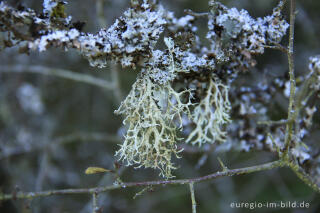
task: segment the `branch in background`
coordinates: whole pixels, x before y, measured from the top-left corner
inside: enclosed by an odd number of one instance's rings
[[[46,67],[42,66],[27,66],[21,65],[7,66],[3,65],[1,66],[0,67],[0,74],[1,72],[10,73],[34,73],[54,76],[79,82],[88,84],[103,88],[109,90],[113,90],[115,86],[114,87],[114,83],[103,80],[89,75],[77,73],[75,72],[63,69]]]

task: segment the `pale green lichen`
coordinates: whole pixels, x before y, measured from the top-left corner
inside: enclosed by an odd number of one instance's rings
[[[160,85],[153,83],[149,76],[146,74],[140,76],[134,84],[126,99],[122,102],[119,108],[115,113],[125,115],[124,124],[128,125],[128,129],[125,138],[124,142],[116,153],[120,160],[126,161],[128,165],[138,165],[138,167],[153,168],[159,169],[162,176],[168,178],[172,177],[171,170],[176,168],[172,162],[172,156],[178,157],[179,150],[176,143],[179,139],[176,134],[177,127],[174,121],[177,117],[181,126],[181,113],[188,113],[188,107],[191,103],[190,100],[186,103],[182,103],[181,99],[184,94],[189,93],[188,90],[179,93],[174,91],[170,84]]]
[[[193,144],[199,144],[200,147],[204,143],[213,143],[216,141],[224,142],[226,137],[226,132],[222,130],[222,126],[230,122],[230,117],[229,113],[231,106],[228,97],[228,92],[229,88],[225,85],[216,79],[210,79],[207,85],[207,90],[205,96],[195,108],[192,117],[192,119],[196,126],[194,130],[190,133],[186,141],[186,142],[190,142]]]

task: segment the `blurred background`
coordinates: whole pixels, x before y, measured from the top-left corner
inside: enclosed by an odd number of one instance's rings
[[[66,52],[58,49],[50,49],[44,53],[33,52],[29,55],[19,53],[17,48],[7,48],[0,51],[0,65],[14,69],[20,66],[39,66],[51,69],[60,69],[92,76],[111,82],[119,81],[119,87],[113,90],[57,77],[31,73],[17,73],[4,69],[0,70],[0,191],[7,193],[18,191],[38,191],[54,189],[92,187],[102,185],[112,185],[116,178],[111,174],[84,175],[85,169],[90,166],[98,166],[113,170],[116,159],[114,155],[123,134],[122,118],[113,113],[129,91],[139,70],[124,70],[112,64],[103,69],[90,67],[89,62],[72,49]],[[310,209],[255,209],[254,212],[320,212],[320,196],[314,192],[289,170],[284,168],[242,176],[228,177],[201,183],[195,185],[195,193],[199,212],[248,212],[253,210],[230,208],[230,202],[254,202],[301,201],[310,202]],[[98,195],[101,212],[154,212],[191,212],[191,202],[188,186],[160,186],[152,189],[133,199],[142,188],[134,188],[112,191]],[[176,178],[190,178],[208,174],[221,169],[217,157],[220,157],[229,168],[239,168],[275,160],[277,156],[266,151],[258,150],[248,152],[232,150],[226,152],[221,149],[210,149],[206,152],[199,151],[192,149],[182,153],[182,158],[175,161],[180,168],[174,171]],[[297,1],[297,15],[295,44],[296,72],[300,75],[307,73],[308,57],[320,53],[320,1]],[[129,6],[129,0],[84,0],[80,1],[70,0],[67,6],[67,14],[77,20],[86,22],[83,31],[95,33],[102,27],[109,27]],[[0,213],[31,212],[45,213],[66,212],[91,212],[92,204],[90,195],[62,195],[28,200],[9,201],[0,203]],[[249,84],[247,78],[254,82],[269,81],[280,76],[285,78],[288,71],[286,55],[278,51],[267,49],[265,54],[256,58],[257,66],[240,77],[233,85],[236,89],[239,84]],[[274,0],[226,0],[220,1],[228,6],[248,10],[253,17],[265,16],[271,13],[278,1]],[[166,9],[173,11],[177,17],[185,15],[184,9],[190,9],[196,12],[208,12],[208,0],[160,0]],[[160,179],[158,172],[151,169],[139,169],[120,167],[122,181],[140,181]],[[42,12],[42,1],[34,0],[8,0],[7,3],[15,7],[21,4]],[[319,148],[319,142],[317,138],[319,126],[319,113],[315,113],[313,137],[308,138],[308,142]],[[280,98],[274,106],[279,118],[286,117],[287,102]],[[199,29],[200,38],[204,43],[207,30],[206,20],[201,19],[194,22]],[[288,8],[284,8],[286,17]],[[4,42],[1,33],[0,42]],[[286,45],[286,39],[282,43]]]

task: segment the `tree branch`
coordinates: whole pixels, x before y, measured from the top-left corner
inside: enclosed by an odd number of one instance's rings
[[[136,182],[129,182],[116,185],[112,185],[101,187],[88,188],[72,189],[52,190],[39,192],[19,192],[15,194],[0,194],[0,200],[21,199],[32,199],[40,197],[44,197],[56,195],[81,194],[87,194],[100,193],[112,190],[119,189],[123,189],[133,187],[149,186],[166,185],[181,185],[185,184],[196,183],[228,176],[247,174],[271,169],[285,166],[285,164],[280,160],[275,161],[259,165],[237,169],[232,169],[225,171],[220,172],[220,171],[204,176],[195,178],[174,180],[160,180],[156,181]]]

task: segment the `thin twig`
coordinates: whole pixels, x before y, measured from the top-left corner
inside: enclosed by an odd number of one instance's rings
[[[12,73],[34,73],[46,75],[50,75],[58,77],[75,81],[85,83],[99,87],[101,87],[108,90],[113,90],[115,85],[111,82],[106,81],[89,75],[83,74],[78,73],[63,69],[46,67],[42,66],[29,66],[19,65],[15,65],[13,66],[0,66],[0,74],[1,72]]]
[[[262,125],[272,126],[273,125],[280,125],[287,124],[289,121],[286,119],[281,119],[283,120],[273,121],[258,121],[257,124]]]
[[[274,44],[274,46],[268,45],[264,45],[264,48],[274,49],[279,50],[287,54],[288,53],[288,49],[279,44]]]
[[[191,196],[192,206],[192,213],[196,213],[197,212],[196,210],[196,206],[197,204],[196,203],[194,189],[194,183],[192,182],[190,183],[189,184],[190,192]]]
[[[112,62],[110,67],[111,75],[111,81],[112,81],[114,85],[113,91],[116,101],[117,99],[117,105],[118,103],[119,105],[124,98],[121,89],[120,81],[119,76],[119,70],[117,64],[113,63]]]
[[[288,111],[288,120],[290,121],[286,126],[285,146],[284,153],[284,157],[288,158],[288,153],[290,146],[290,145],[292,138],[293,127],[294,123],[293,116],[295,112],[294,111],[294,105],[296,85],[294,70],[295,69],[294,64],[294,35],[295,15],[296,17],[295,10],[295,0],[290,0],[290,27],[289,38],[288,53],[287,51],[289,68],[290,84],[290,93]]]
[[[205,176],[195,178],[174,180],[161,180],[155,181],[137,182],[133,182],[123,183],[116,185],[112,185],[101,187],[88,188],[72,189],[52,190],[39,192],[19,192],[14,195],[12,194],[0,194],[0,200],[9,200],[14,198],[17,199],[31,199],[40,197],[44,197],[56,195],[79,194],[92,194],[96,192],[99,193],[117,189],[123,189],[133,187],[149,186],[166,185],[180,185],[192,183],[196,183],[215,179],[223,177],[230,176],[246,174],[252,173],[260,171],[268,170],[285,166],[282,160],[277,160],[279,161],[275,161],[259,165],[248,167],[236,169],[230,169],[226,171],[218,172],[213,173]]]
[[[196,17],[206,17],[210,14],[206,12],[198,13],[193,11],[189,9],[185,9],[184,12],[189,15]]]

